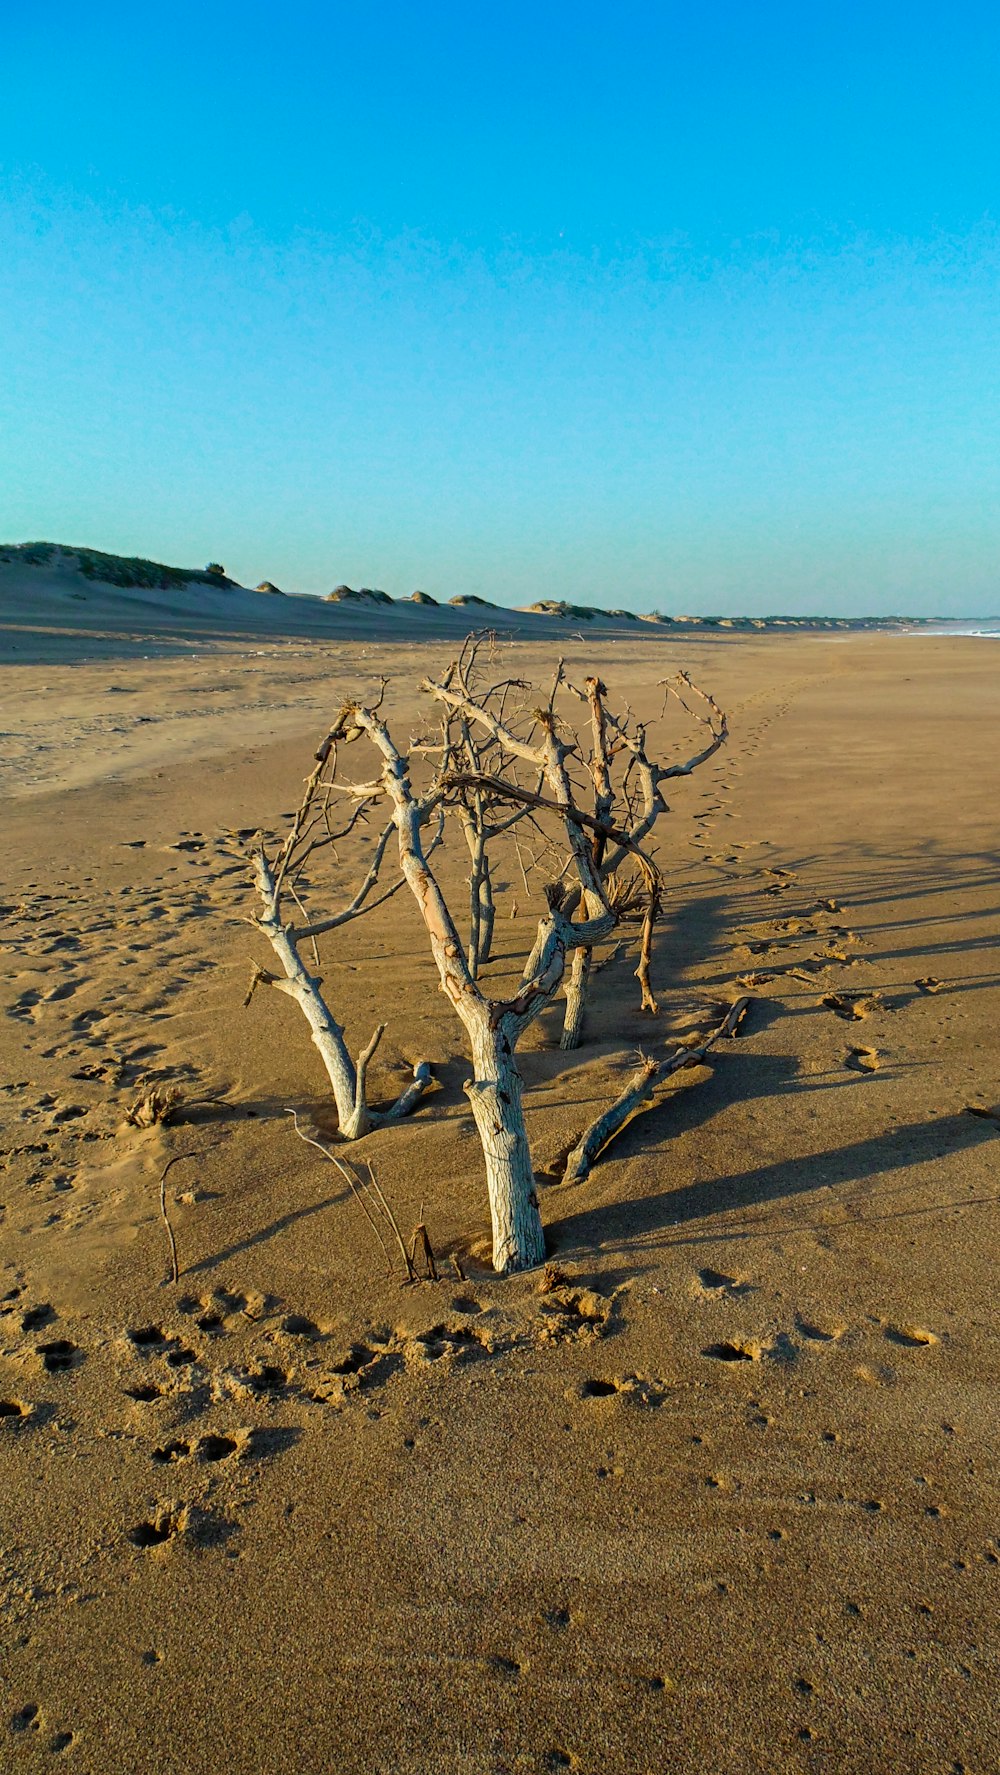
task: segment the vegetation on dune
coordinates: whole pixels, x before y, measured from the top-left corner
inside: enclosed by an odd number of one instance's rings
[[[340,584],[326,596],[326,601],[340,602],[344,601],[392,605],[394,601],[389,594],[380,589],[366,588],[356,590],[344,584]]]
[[[33,566],[49,565],[58,555],[74,560],[82,575],[91,580],[122,588],[138,588],[163,590],[180,589],[191,583],[201,583],[219,588],[236,586],[220,566],[212,565],[204,569],[188,569],[173,567],[146,559],[109,554],[93,549],[42,542],[0,546],[0,561]]]

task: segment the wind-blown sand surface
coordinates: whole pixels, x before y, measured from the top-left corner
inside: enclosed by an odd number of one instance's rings
[[[59,647],[3,669],[2,1168],[0,1179],[0,1572],[2,1616],[0,1767],[50,1768],[54,1753],[88,1775],[512,1772],[982,1772],[1000,1766],[997,1702],[997,1100],[997,674],[988,643],[891,637],[546,639],[511,645],[519,673],[548,671],[557,647],[651,706],[658,677],[683,664],[729,707],[730,747],[674,793],[659,845],[669,887],[654,962],[664,1016],[642,1019],[629,956],[610,966],[611,992],[575,1056],[553,1051],[554,1012],[524,1042],[529,1127],[542,1163],[613,1093],[638,1044],[658,1053],[671,1028],[756,975],[746,1030],[629,1129],[583,1185],[541,1192],[551,1251],[570,1284],[545,1296],[535,1275],[496,1281],[480,1257],[487,1213],[457,1025],[437,990],[417,914],[400,898],[325,950],[323,976],[356,1050],[386,1014],[375,1095],[391,1096],[416,1056],[432,1059],[442,1087],[412,1120],[363,1144],[406,1231],[423,1215],[448,1279],[403,1289],[334,1168],[293,1136],[288,1107],[324,1121],[323,1074],[294,1005],[262,991],[241,1011],[250,962],[269,953],[253,929],[238,829],[282,826],[328,716],[383,669],[407,684],[447,657],[447,640],[222,643],[147,661],[97,627],[81,642],[68,622]],[[140,1077],[228,1096],[166,1128],[125,1124]],[[502,927],[498,978],[514,973],[538,912],[521,895],[520,917]],[[157,1194],[164,1163],[182,1154],[165,1185],[183,1273],[171,1288]]]

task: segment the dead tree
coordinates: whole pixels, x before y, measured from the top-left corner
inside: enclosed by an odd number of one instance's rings
[[[366,807],[379,795],[386,799],[397,834],[400,865],[425,924],[442,989],[466,1029],[474,1074],[465,1087],[483,1148],[492,1221],[494,1266],[501,1274],[532,1267],[544,1258],[544,1239],[522,1101],[522,1081],[514,1053],[524,1031],[554,997],[564,977],[567,955],[580,946],[590,948],[610,935],[620,917],[598,858],[606,853],[632,857],[650,894],[659,882],[655,864],[632,833],[612,821],[610,808],[595,814],[580,806],[570,764],[579,757],[575,733],[562,734],[553,703],[563,678],[559,672],[547,705],[508,722],[496,687],[475,687],[469,669],[471,655],[466,651],[440,680],[425,679],[423,688],[444,712],[442,739],[436,748],[423,740],[404,751],[394,739],[379,710],[352,703],[343,709],[330,735],[334,746],[365,736],[379,759],[379,775],[370,781],[350,783],[331,778],[330,786]],[[502,1000],[489,995],[475,977],[453,915],[432,866],[423,835],[438,810],[466,806],[473,795],[483,795],[487,815],[524,809],[555,824],[568,851],[563,872],[545,888],[546,908],[515,994]],[[417,790],[411,772],[411,753],[439,755],[427,788]],[[463,731],[481,736],[493,749],[488,770],[464,742]],[[596,679],[592,697],[602,707],[607,691]],[[528,785],[519,780],[518,769],[530,776]],[[566,916],[570,899],[577,918]]]
[[[582,690],[565,680],[567,690],[589,708],[591,739],[587,768],[592,782],[594,817],[605,826],[616,806],[625,808],[621,824],[632,845],[642,845],[660,816],[668,811],[660,786],[666,781],[690,775],[719,750],[728,738],[728,719],[713,698],[696,687],[683,671],[659,685],[664,691],[664,710],[672,697],[692,718],[708,729],[707,742],[686,760],[664,766],[648,757],[648,725],[611,713],[606,704],[607,688],[595,676],[587,679]],[[650,980],[652,936],[661,905],[660,879],[644,885],[637,876],[623,877],[620,872],[633,853],[625,846],[596,834],[592,840],[594,862],[620,919],[642,905],[640,952],[636,975],[640,985],[642,1009],[655,1014],[658,1008]],[[566,1004],[560,1047],[573,1051],[580,1043],[593,963],[593,947],[580,945],[575,949],[565,992]],[[573,895],[566,909],[570,916],[576,910],[580,895]],[[690,704],[699,699],[707,712],[700,716]]]
[[[567,689],[561,664],[545,703],[532,708],[530,687],[514,680],[486,681],[479,669],[484,643],[472,639],[443,677],[422,682],[441,720],[437,735],[402,743],[392,734],[378,701],[345,704],[321,748],[293,829],[273,862],[261,848],[255,864],[263,914],[256,921],[282,961],[281,978],[258,971],[253,983],[275,984],[299,999],[337,1094],[342,1130],[357,1134],[377,1120],[365,1102],[364,1073],[382,1031],[378,1030],[356,1065],[297,947],[383,903],[405,882],[424,922],[441,989],[466,1030],[473,1074],[464,1086],[482,1145],[492,1226],[494,1267],[500,1274],[531,1268],[544,1259],[544,1237],[524,1115],[522,1079],[515,1054],[523,1033],[560,991],[571,958],[608,939],[637,893],[648,908],[658,904],[660,875],[645,842],[664,806],[659,782],[684,768],[658,766],[647,757],[644,729],[609,710],[605,685],[595,677],[586,683],[592,735],[589,771],[576,732],[562,718]],[[504,998],[490,993],[481,975],[488,946],[482,911],[490,903],[480,863],[520,818],[536,825],[553,866],[534,940],[517,985]],[[318,848],[330,851],[377,808],[380,836],[368,875],[340,912],[294,925],[282,913],[281,896],[303,882],[302,869]],[[451,821],[458,820],[473,858],[470,938],[466,945],[433,864],[434,853]],[[377,768],[368,780],[348,781],[339,772],[345,748],[364,740],[374,753]],[[378,884],[391,835],[395,834],[400,879],[386,888]],[[429,1069],[419,1067],[413,1084],[387,1114],[397,1117],[419,1098]],[[330,813],[338,798],[349,814],[339,827]]]
[[[388,888],[380,888],[381,871],[395,827],[391,820],[381,831],[367,872],[352,897],[334,913],[310,919],[302,902],[308,862],[320,851],[333,850],[365,819],[375,797],[358,801],[339,830],[332,821],[329,776],[336,768],[336,739],[332,733],[323,741],[287,837],[272,859],[262,841],[253,854],[252,863],[260,910],[251,922],[267,938],[281,966],[280,974],[254,964],[244,1006],[249,1005],[258,986],[270,986],[294,999],[306,1019],[332,1088],[340,1134],[350,1141],[361,1137],[374,1127],[409,1115],[433,1081],[430,1066],[425,1060],[415,1064],[412,1081],[387,1110],[372,1110],[367,1097],[367,1071],[386,1029],[380,1023],[355,1062],[343,1033],[322,993],[322,977],[309,971],[300,954],[300,946],[309,941],[317,971],[319,966],[318,938],[383,905],[404,885],[402,875]],[[285,911],[286,895],[300,913],[300,922],[293,921]]]

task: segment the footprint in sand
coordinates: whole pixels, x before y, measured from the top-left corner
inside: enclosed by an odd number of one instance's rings
[[[937,1335],[925,1328],[915,1324],[903,1324],[896,1326],[887,1326],[884,1334],[887,1339],[897,1345],[909,1348],[919,1348],[937,1345],[940,1341]]]
[[[744,1279],[717,1270],[711,1267],[704,1267],[697,1272],[696,1283],[697,1292],[709,1299],[732,1298],[739,1298],[753,1291],[753,1285]]]
[[[881,1060],[879,1053],[876,1049],[869,1047],[858,1047],[850,1049],[844,1063],[847,1068],[865,1074],[872,1074],[880,1070]]]
[[[836,1343],[842,1338],[847,1328],[842,1322],[832,1322],[820,1323],[814,1319],[801,1316],[796,1317],[796,1328],[801,1335],[810,1342],[822,1344]]]
[[[879,993],[835,993],[827,994],[820,1003],[846,1021],[863,1020],[876,1011],[885,1007]]]
[[[746,1362],[758,1362],[767,1351],[765,1346],[756,1340],[740,1340],[732,1339],[711,1344],[701,1351],[702,1356],[727,1363]]]

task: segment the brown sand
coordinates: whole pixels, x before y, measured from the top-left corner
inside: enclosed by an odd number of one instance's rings
[[[2,1609],[0,1768],[50,1768],[54,1752],[88,1775],[263,1775],[545,1772],[994,1771],[998,1766],[995,1244],[997,1240],[997,956],[997,656],[988,642],[904,638],[627,639],[568,650],[643,701],[666,669],[686,664],[729,705],[730,749],[674,794],[660,849],[670,885],[655,960],[663,1028],[640,1018],[629,959],[609,969],[610,995],[577,1056],[554,1054],[550,1014],[524,1050],[531,1132],[542,1162],[608,1097],[635,1047],[757,974],[746,1032],[630,1129],[582,1187],[543,1191],[543,1215],[568,1287],[542,1296],[535,1276],[497,1282],[480,1259],[487,1217],[458,1029],[439,995],[414,911],[401,900],[327,949],[323,971],[357,1049],[383,1008],[391,1028],[378,1058],[386,1097],[418,1054],[434,1060],[442,1087],[413,1121],[364,1143],[405,1229],[423,1212],[438,1254],[459,1253],[469,1276],[403,1290],[334,1170],[293,1136],[289,1105],[323,1119],[323,1079],[295,1007],[270,993],[240,1011],[250,958],[268,954],[241,918],[250,908],[231,833],[291,809],[323,718],[377,669],[418,671],[441,660],[441,642],[233,647],[146,661],[106,636],[106,662],[71,666],[72,631],[0,673],[5,735],[0,1228],[0,1562]],[[123,1115],[140,1075],[230,1097],[169,1128],[129,1129]],[[165,1186],[183,1273],[172,1289],[157,1198],[163,1164],[180,1153]],[[531,929],[526,910],[502,932],[500,974],[512,969]],[[550,664],[555,641],[518,644],[519,671]]]

